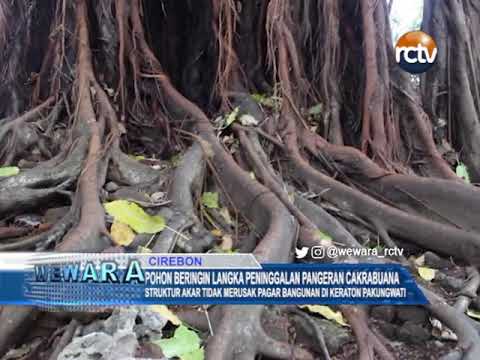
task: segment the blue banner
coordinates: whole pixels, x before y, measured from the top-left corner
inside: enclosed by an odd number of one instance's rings
[[[192,255],[166,254],[82,254],[25,253],[9,258],[9,254],[0,254],[0,304],[41,306],[45,308],[72,307],[85,310],[100,306],[171,304],[179,305],[186,304],[352,304],[400,304],[405,305],[426,304],[427,300],[416,284],[410,273],[405,267],[395,264],[258,264],[253,256],[248,254],[217,255],[211,254]]]

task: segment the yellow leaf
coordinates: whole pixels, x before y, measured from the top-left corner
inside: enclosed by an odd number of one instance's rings
[[[480,312],[476,310],[467,309],[467,312],[466,313],[469,317],[480,320]]]
[[[226,118],[225,123],[225,127],[231,126],[230,125],[234,122],[235,122],[238,116],[239,112],[239,108],[238,106],[233,109],[233,110]]]
[[[343,317],[342,313],[339,311],[336,312],[332,310],[329,306],[319,305],[304,305],[299,307],[304,308],[313,313],[316,313],[321,315],[327,319],[332,320],[338,323],[339,325],[344,326],[349,326]]]
[[[423,279],[426,281],[430,281],[434,279],[435,277],[435,273],[436,273],[435,269],[432,269],[428,267],[420,266],[422,267],[418,267],[418,273],[422,279]]]
[[[166,224],[164,218],[159,215],[152,216],[148,214],[138,205],[136,203],[125,200],[116,200],[104,204],[105,209],[109,215],[113,216],[117,222],[119,221],[128,225],[138,233],[143,233],[154,234],[163,230]]]
[[[289,201],[293,203],[294,203],[295,194],[293,192],[289,192],[288,195]]]
[[[150,308],[153,311],[159,314],[163,317],[167,319],[174,325],[181,325],[181,321],[177,316],[177,315],[172,312],[167,306],[163,305],[151,305]]]
[[[135,234],[129,226],[121,222],[115,221],[114,222],[111,227],[110,234],[111,232],[111,237],[113,241],[116,245],[123,246],[127,246],[131,244],[134,240]]]
[[[216,237],[220,237],[224,234],[223,233],[220,229],[213,229],[212,231],[211,229],[211,234]]]
[[[202,204],[208,208],[213,209],[218,209],[219,207],[219,197],[217,192],[204,192],[202,196]]]
[[[0,177],[4,177],[13,176],[19,174],[20,170],[18,167],[12,167],[8,166],[6,167],[0,167]]]

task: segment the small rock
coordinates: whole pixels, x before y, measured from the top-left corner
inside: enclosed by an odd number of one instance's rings
[[[431,336],[430,332],[425,328],[419,324],[414,323],[410,322],[407,322],[401,326],[397,330],[397,335],[398,339],[408,343],[421,343],[427,341]]]
[[[119,185],[114,182],[108,182],[105,186],[105,190],[109,192],[114,192],[118,190],[119,189]]]
[[[124,359],[133,357],[138,346],[138,341],[133,333],[126,333],[116,337],[111,336],[105,333],[95,332],[82,337],[75,338],[70,344],[66,346],[60,354],[57,360],[89,360],[96,359],[109,360]]]
[[[386,322],[391,322],[395,318],[395,314],[396,310],[395,310],[394,306],[386,305],[382,305],[380,306],[376,306],[372,308],[371,312],[371,316],[376,319],[385,321]]]
[[[399,306],[396,308],[397,314],[397,318],[404,322],[410,322],[416,324],[423,324],[427,322],[428,318],[426,310],[421,307],[415,306]]]
[[[161,337],[163,327],[168,321],[159,314],[151,310],[147,307],[127,307],[114,310],[108,319],[95,321],[91,324],[84,327],[81,336],[74,338],[71,343],[67,345],[59,355],[58,360],[101,360],[134,359],[134,357],[139,345],[138,339],[147,336],[157,338]],[[142,326],[139,327],[137,323],[139,319]]]

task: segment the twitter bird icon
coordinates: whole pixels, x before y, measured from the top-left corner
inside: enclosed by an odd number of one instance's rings
[[[301,249],[295,248],[296,257],[297,259],[301,259],[306,257],[309,249],[308,247],[302,247]]]

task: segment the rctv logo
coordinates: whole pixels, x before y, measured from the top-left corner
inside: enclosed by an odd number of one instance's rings
[[[435,62],[438,51],[435,41],[431,36],[421,31],[414,31],[403,34],[399,39],[395,47],[395,59],[398,65],[404,70],[413,74],[420,74],[430,69]]]

